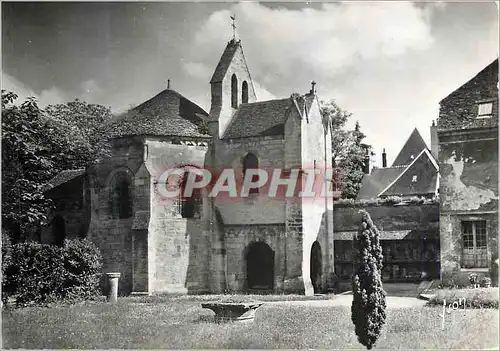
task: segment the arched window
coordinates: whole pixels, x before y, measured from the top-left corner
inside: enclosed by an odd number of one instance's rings
[[[258,159],[257,156],[252,153],[249,153],[244,157],[243,162],[243,173],[244,179],[246,175],[246,171],[249,169],[258,169],[259,165]],[[251,194],[259,193],[259,189],[257,188],[252,188],[248,190],[250,195]],[[253,175],[252,178],[252,182],[257,182],[258,180],[258,175]]]
[[[233,108],[237,108],[238,106],[238,82],[237,78],[235,74],[233,74],[231,80],[231,105]]]
[[[248,103],[248,84],[245,80],[242,85],[242,103]]]
[[[178,209],[183,219],[184,218],[195,218],[199,214],[201,201],[201,190],[197,188],[193,190],[191,196],[185,198],[184,190],[186,185],[187,179],[189,172],[185,172],[180,181],[179,202],[178,200],[179,209]]]
[[[131,187],[130,181],[128,177],[124,172],[119,172],[115,177],[112,183],[111,192],[111,213],[114,218],[124,219],[132,217],[133,208],[132,204]]]

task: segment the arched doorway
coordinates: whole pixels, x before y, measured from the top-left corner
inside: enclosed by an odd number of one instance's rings
[[[55,244],[59,246],[63,246],[65,237],[66,237],[65,227],[65,223],[64,219],[60,216],[56,216],[53,220],[52,225],[52,231],[54,243]]]
[[[311,247],[310,264],[310,277],[312,285],[313,285],[314,293],[322,293],[322,256],[321,247],[318,241],[315,241]]]
[[[272,290],[274,281],[274,251],[266,243],[260,242],[255,242],[248,246],[246,255],[247,281],[247,285],[248,289],[261,290]]]

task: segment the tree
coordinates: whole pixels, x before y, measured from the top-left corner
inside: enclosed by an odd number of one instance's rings
[[[329,101],[321,103],[321,111],[324,119],[327,119],[330,125],[330,129],[332,142],[332,160],[335,178],[334,180],[337,185],[337,190],[341,190],[341,198],[355,198],[361,186],[361,182],[363,177],[364,160],[367,153],[371,154],[371,146],[363,143],[365,136],[361,131],[358,121],[353,131],[345,130],[346,123],[352,115],[347,111],[342,109],[332,100]]]
[[[367,349],[371,349],[375,344],[380,335],[381,331],[386,319],[386,295],[382,285],[381,274],[383,261],[382,250],[379,239],[379,232],[373,223],[367,211],[361,210],[361,223],[357,235],[353,238],[354,258],[354,273],[352,279],[353,302],[351,308],[351,319],[355,326],[355,332],[358,337],[359,342],[364,345]]]
[[[2,90],[2,223],[14,240],[18,242],[28,230],[47,224],[47,215],[52,206],[52,201],[44,196],[44,187],[49,180],[62,170],[67,169],[83,168],[102,157],[107,148],[101,140],[104,134],[100,123],[108,118],[109,110],[100,106],[87,104],[79,101],[63,105],[49,106],[46,111],[39,108],[34,98],[29,98],[21,104],[15,104],[18,97],[15,93]]]
[[[350,132],[349,144],[345,153],[345,157],[340,160],[339,167],[342,171],[342,198],[356,198],[360,188],[364,172],[365,159],[373,154],[371,146],[362,142],[366,136],[361,132],[359,123],[357,120],[354,130]]]
[[[63,124],[74,126],[72,135],[77,134],[80,139],[86,142],[85,147],[76,154],[71,159],[74,164],[73,168],[85,167],[102,159],[110,155],[110,146],[108,138],[109,128],[112,115],[110,108],[99,105],[87,103],[76,98],[74,101],[64,104],[50,105],[46,107],[45,112],[51,118]]]
[[[50,153],[51,146],[49,141],[51,134],[50,128],[47,128],[42,112],[38,107],[34,99],[28,99],[19,106],[13,105],[18,95],[2,90],[2,219],[3,225],[14,237],[15,241],[19,240],[22,234],[28,227],[46,224],[46,214],[51,205],[51,201],[43,196],[43,184],[54,175],[54,163]]]

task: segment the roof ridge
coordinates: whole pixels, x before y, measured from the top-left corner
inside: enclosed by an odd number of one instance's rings
[[[490,66],[496,66],[498,71],[499,63],[499,57],[497,56],[494,60],[485,66],[479,71],[469,78],[466,82],[461,84],[450,93],[444,97],[444,98],[439,101],[439,104],[453,94],[458,90],[472,81],[478,76],[486,70],[490,68]],[[494,65],[495,61],[498,64]]]
[[[392,165],[393,165],[393,167],[396,162],[404,162],[399,160],[401,158],[406,154],[402,153],[405,151],[407,152],[407,150],[404,150],[408,147],[411,147],[410,141],[415,140],[415,139],[419,141],[423,142],[424,147],[427,148],[427,144],[425,142],[418,129],[418,128],[415,127],[408,137],[407,139],[398,153],[395,158]],[[414,144],[417,145],[419,144]]]
[[[291,99],[289,98],[277,98],[275,99],[266,100],[262,101],[258,101],[246,103],[242,103],[238,108],[244,105],[246,106],[251,105],[261,104],[271,102],[285,100]]]
[[[379,197],[394,185],[411,167],[423,154],[427,154],[432,164],[436,167],[435,161],[431,158],[429,156],[430,155],[432,156],[428,150],[427,148],[424,148],[414,159],[398,177],[385,188],[378,194]],[[439,171],[439,169],[436,170]]]
[[[405,168],[409,166],[410,165],[396,165],[398,166],[382,167],[374,166],[373,169],[392,169]]]
[[[238,41],[233,38],[227,44],[217,64],[213,74],[210,80],[210,83],[214,83],[222,81],[222,79],[225,75],[229,66],[229,64],[232,60],[237,50],[238,46],[241,47],[241,42],[239,39]],[[230,49],[233,52],[229,52]],[[225,57],[226,54],[229,57]]]

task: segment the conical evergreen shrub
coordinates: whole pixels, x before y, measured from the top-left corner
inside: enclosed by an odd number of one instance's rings
[[[357,235],[353,238],[354,270],[352,280],[353,301],[351,308],[351,318],[355,326],[355,332],[360,343],[364,345],[367,349],[371,349],[375,344],[381,333],[382,328],[385,323],[386,317],[386,294],[382,287],[381,274],[383,261],[382,250],[379,239],[379,232],[373,223],[367,211],[361,210],[361,223]]]

